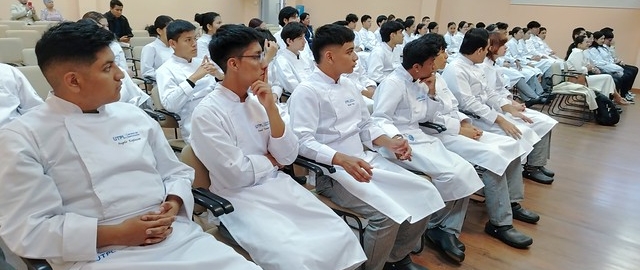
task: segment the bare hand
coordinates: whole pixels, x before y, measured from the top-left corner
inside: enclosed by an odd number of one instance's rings
[[[521,118],[520,119],[527,123],[533,123],[533,121],[531,119],[520,112],[514,112],[516,113],[512,113],[512,117],[513,116],[517,118]]]
[[[506,134],[514,138],[515,139],[520,139],[522,134],[522,132],[513,124],[501,116],[498,116],[496,123],[497,124],[504,130]]]
[[[428,94],[432,96],[435,95],[436,87],[435,88],[436,82],[436,78],[435,73],[432,73],[429,77],[422,79],[421,82],[427,85],[429,90],[428,93]]]
[[[368,182],[371,180],[373,172],[372,171],[373,167],[365,161],[361,159],[354,157],[345,155],[340,153],[336,153],[332,161],[333,164],[340,166],[348,173],[358,182]]]
[[[257,97],[259,101],[265,109],[272,109],[272,106],[275,106],[276,102],[276,95],[273,94],[271,88],[269,84],[263,81],[258,80],[251,85],[252,93]]]
[[[276,42],[272,41],[269,41],[265,39],[264,46],[265,54],[265,58],[264,63],[269,63],[273,60],[276,55],[278,50],[278,46]]]
[[[512,106],[518,111],[522,112],[525,111],[526,107],[525,104],[520,103],[515,100],[512,101]]]
[[[366,97],[370,99],[373,99],[373,96],[375,92],[375,87],[371,86],[369,86],[365,88],[367,89],[361,91],[361,94]]]
[[[165,240],[172,231],[171,225],[175,220],[175,216],[168,217],[168,216],[160,218],[158,217],[151,220],[142,220],[145,215],[129,218],[118,225],[120,233],[119,235],[122,240],[122,245],[129,246],[135,246],[155,244]],[[154,212],[147,214],[156,216]]]
[[[406,160],[411,161],[411,152],[412,150],[407,140],[403,138],[392,138],[387,148],[395,154],[397,159],[402,160]]]
[[[478,140],[482,135],[483,131],[474,127],[470,125],[471,126],[462,126],[461,125],[459,134],[469,138],[471,139]]]
[[[123,36],[119,38],[119,41],[122,42],[128,43],[130,40],[131,39],[127,36]]]
[[[519,61],[514,62],[516,63],[516,66],[517,70],[521,71],[522,69],[522,67]]]

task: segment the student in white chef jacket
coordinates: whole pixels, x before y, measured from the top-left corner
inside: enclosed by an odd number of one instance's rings
[[[374,32],[374,33],[376,40],[378,46],[382,41],[380,33],[381,25],[387,22],[387,16],[383,15],[379,15],[376,19],[377,28]]]
[[[426,228],[428,216],[445,206],[436,188],[427,180],[411,173],[372,151],[363,151],[363,143],[371,149],[387,148],[397,154],[398,158],[404,160],[410,158],[411,149],[407,141],[400,136],[390,137],[372,121],[364,103],[359,88],[350,80],[340,75],[352,72],[357,59],[353,45],[354,36],[353,31],[339,25],[326,25],[317,29],[313,49],[317,64],[317,68],[307,81],[300,84],[289,99],[289,108],[293,130],[299,139],[299,151],[301,155],[321,163],[335,165],[337,172],[317,179],[316,190],[337,204],[363,215],[368,221],[364,236],[364,249],[368,259],[363,269],[426,269],[411,262],[409,252],[415,247]]]
[[[284,165],[290,165],[298,155],[298,139],[280,117],[275,97],[268,83],[262,81],[266,64],[260,43],[262,36],[254,29],[242,26],[223,28],[211,41],[211,57],[226,73],[225,79],[196,107],[193,116],[192,146],[196,154],[210,172],[211,185],[205,187],[228,199],[234,206],[234,212],[219,218],[233,237],[249,254],[254,261],[264,269],[354,269],[367,259],[351,229],[337,215],[310,192],[278,168]]]
[[[358,31],[359,33],[360,41],[364,51],[367,52],[372,51],[376,47],[378,42],[374,33],[370,29],[372,25],[372,19],[370,15],[363,15],[360,19],[362,24],[362,28]]]
[[[1,127],[19,117],[35,107],[43,103],[42,99],[38,95],[25,76],[16,68],[6,64],[0,63],[0,86],[0,127]]]
[[[120,67],[128,72],[133,72],[127,67],[126,57],[122,48],[122,47],[114,35],[113,41],[109,45],[110,48],[115,56],[115,63]],[[83,15],[82,19],[90,19],[92,20],[101,27],[105,29],[110,31],[109,28],[108,21],[105,16],[101,13],[94,11],[89,11]]]
[[[523,149],[516,139],[506,136],[484,131],[473,125],[471,119],[466,115],[458,111],[458,101],[448,87],[441,75],[435,74],[435,98],[437,102],[435,110],[430,110],[426,117],[427,121],[445,126],[446,130],[440,133],[433,129],[424,127],[423,131],[440,139],[447,149],[458,154],[471,163],[481,167],[481,175],[484,186],[485,203],[489,217],[486,227],[493,228],[501,228],[495,232],[502,234],[508,244],[518,247],[525,247],[532,244],[532,238],[516,230],[513,226],[513,218],[525,210],[519,204],[524,198],[524,186],[521,171],[520,156],[533,148],[530,144],[528,149]],[[436,69],[444,69],[447,63],[446,43],[441,35],[429,34],[424,39],[440,48],[440,53],[434,62]]]
[[[419,39],[407,43],[403,50],[403,63],[380,84],[374,95],[374,110],[372,116],[374,120],[385,132],[390,138],[399,133],[409,141],[412,151],[412,160],[398,161],[394,154],[383,149],[378,152],[391,161],[405,168],[423,173],[429,176],[445,202],[446,207],[433,214],[429,223],[427,235],[448,257],[458,262],[462,262],[465,257],[464,251],[458,245],[461,232],[469,201],[469,196],[483,187],[482,182],[471,164],[458,155],[446,149],[439,139],[423,132],[420,128],[419,122],[426,122],[426,117],[434,113],[438,101],[429,96],[430,89],[425,82],[433,81],[434,65],[433,61],[439,52],[439,48],[423,39]],[[431,90],[435,91],[435,85],[431,85]]]
[[[483,65],[489,46],[489,33],[483,29],[472,29],[472,34],[467,33],[461,47],[461,57],[455,60],[444,69],[443,76],[449,88],[454,94],[459,102],[459,109],[477,115],[480,119],[474,119],[472,123],[485,131],[508,135],[518,139],[525,149],[533,144],[533,150],[529,153],[525,153],[528,169],[523,173],[529,179],[545,184],[552,184],[554,173],[543,166],[547,163],[550,140],[549,133],[543,138],[530,126],[535,122],[521,112],[521,108],[516,108],[512,103],[496,90],[496,80],[501,79],[494,73],[486,73]]]
[[[195,26],[189,22],[182,20],[176,20],[167,25],[167,34],[170,46],[174,49],[174,53],[156,72],[158,92],[163,107],[167,110],[178,114],[181,119],[179,122],[182,137],[188,144],[191,127],[191,115],[193,110],[203,97],[212,91],[216,84],[216,77],[221,79],[225,76],[209,61],[208,57],[201,59],[195,57],[197,53],[195,35]]]
[[[301,23],[295,21],[284,26],[281,33],[281,37],[286,43],[286,47],[279,49],[277,57],[275,59],[274,68],[275,78],[278,82],[279,85],[283,87],[284,91],[290,93],[311,74],[315,65],[313,61],[307,57],[301,55],[302,51],[307,43],[304,35],[307,28]]]
[[[527,158],[525,168],[524,176],[533,180],[539,179],[543,179],[547,176],[553,179],[553,175],[544,174],[544,171],[549,171],[545,167],[550,156],[551,134],[552,129],[558,122],[547,115],[535,110],[528,109],[522,104],[514,100],[511,92],[506,89],[501,71],[494,63],[491,57],[502,55],[506,49],[504,46],[506,39],[502,34],[496,33],[491,33],[488,50],[488,55],[485,59],[484,63],[480,64],[483,68],[488,83],[489,89],[492,89],[503,99],[496,102],[490,103],[493,109],[504,114],[513,108],[532,120],[527,126],[534,131],[541,138],[540,142],[536,143],[532,152]],[[510,105],[502,106],[497,106],[496,104],[506,104],[511,103]]]
[[[107,48],[114,35],[108,31],[100,28],[93,22],[82,21],[77,23],[63,23],[53,27],[43,35],[36,48],[39,64],[54,91],[44,104],[2,128],[0,137],[4,144],[0,152],[4,158],[0,168],[0,236],[12,251],[21,257],[46,259],[56,269],[260,269],[254,264],[247,261],[229,247],[217,241],[190,220],[194,202],[191,193],[193,170],[178,161],[157,124],[134,106],[117,101],[123,72],[115,66],[113,53]]]
[[[167,37],[167,25],[174,20],[170,16],[162,15],[156,18],[153,25],[147,27],[149,34],[156,37],[154,41],[144,46],[141,52],[140,61],[140,67],[143,78],[149,78],[155,80],[156,76],[155,75],[157,69],[173,55],[174,51],[169,45]]]
[[[341,75],[348,78],[357,85],[358,88],[361,89],[361,93],[368,109],[370,113],[373,111],[373,96],[377,87],[377,83],[369,78],[368,78],[365,70],[361,64],[362,62],[360,58],[356,61],[356,65],[352,73]]]
[[[372,51],[367,61],[367,76],[377,83],[380,83],[387,76],[399,65],[399,60],[393,52],[398,49],[397,46],[403,44],[403,35],[404,25],[395,21],[391,21],[383,24],[380,31],[382,39],[382,43],[379,43],[377,47]]]
[[[597,67],[591,64],[589,58],[585,55],[589,52],[585,50],[589,48],[587,36],[579,36],[573,39],[576,47],[573,49],[566,62],[569,68],[587,76],[589,71],[599,73],[600,71]],[[594,74],[585,77],[589,87],[600,92],[604,95],[613,99],[616,104],[623,105],[627,105],[628,103],[620,94],[616,89],[616,86],[612,76],[608,74]]]
[[[210,56],[209,47],[209,43],[211,40],[213,35],[215,34],[222,24],[221,16],[215,12],[207,12],[202,14],[198,14],[198,13],[194,15],[194,21],[198,23],[202,28],[202,34],[197,40],[197,58],[202,59]]]

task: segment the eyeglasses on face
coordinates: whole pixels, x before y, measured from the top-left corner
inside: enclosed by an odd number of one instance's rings
[[[242,58],[247,57],[251,58],[260,62],[263,62],[265,57],[265,53],[264,51],[259,54],[253,55],[241,55],[236,57]]]

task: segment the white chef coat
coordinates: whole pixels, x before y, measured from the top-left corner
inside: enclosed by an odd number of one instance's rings
[[[188,142],[191,129],[191,114],[196,106],[202,99],[205,96],[212,91],[216,84],[215,77],[209,74],[195,82],[195,87],[192,88],[186,79],[196,72],[203,60],[195,57],[190,62],[173,54],[156,72],[158,90],[162,106],[168,111],[176,113],[181,117],[180,124],[182,138]]]
[[[297,55],[288,49],[284,48],[279,50],[277,56],[274,60],[274,66],[275,78],[278,82],[278,83],[285,91],[290,93],[294,91],[298,84],[304,81],[313,71],[315,63],[306,57],[304,57],[300,51]]]
[[[598,91],[607,97],[615,92],[615,83],[611,75],[607,74],[595,74],[586,76],[587,83],[589,88]],[[581,49],[577,48],[573,48],[571,53],[568,58],[566,62],[570,70],[575,70],[581,73],[586,74],[588,73],[587,64],[589,64],[589,60],[585,55],[585,51]]]
[[[44,104],[1,129],[0,138],[4,143],[0,153],[5,158],[0,166],[0,204],[0,235],[13,252],[23,257],[47,259],[54,269],[260,269],[215,239],[190,220],[194,202],[191,192],[193,170],[178,161],[158,124],[132,105],[119,102],[111,103],[98,108],[98,113],[83,113],[77,105],[51,95]],[[119,224],[127,219],[157,210],[169,194],[180,197],[184,203],[172,225],[173,231],[164,241],[154,245],[129,247],[121,246],[109,246],[97,249],[97,226]]]
[[[363,150],[363,144],[372,149],[379,149],[372,144],[374,140],[385,133],[382,129],[373,123],[357,86],[347,78],[342,77],[336,82],[317,67],[309,80],[300,84],[292,95],[289,101],[289,109],[293,130],[299,138],[300,155],[324,164],[331,164],[334,155],[338,152],[363,159],[374,167],[371,181],[367,183],[358,182],[341,167],[336,165],[337,172],[328,176],[337,181],[348,191],[397,223],[408,221],[413,224],[445,206],[442,199],[435,187],[423,178],[413,174],[388,161],[376,153]]]
[[[414,82],[410,74],[402,67],[397,67],[380,85],[374,95],[374,111],[372,115],[373,120],[391,137],[401,133],[410,143],[412,150],[412,161],[397,161],[396,163],[408,169],[420,171],[430,176],[433,183],[440,193],[444,201],[451,201],[464,198],[472,194],[484,186],[472,165],[457,154],[447,150],[440,140],[423,132],[418,123],[427,121],[425,116],[434,114],[438,102],[427,97],[428,88],[424,83]],[[392,152],[381,149],[380,153],[391,161],[397,160]]]
[[[267,112],[251,92],[244,102],[232,91],[219,84],[213,92],[204,98],[194,111],[192,145],[196,154],[210,172],[211,185],[210,189],[230,201],[234,207],[234,213],[218,217],[235,239],[250,255],[257,264],[265,269],[353,269],[367,259],[358,241],[347,225],[330,209],[311,193],[273,165],[264,154],[270,153],[279,164],[288,165],[294,161],[298,153],[298,140],[289,127],[285,127],[284,135],[279,138],[272,137]]]
[[[361,28],[359,32],[358,31],[361,44],[364,47],[362,48],[370,51],[372,50],[377,46],[378,42],[376,38],[376,35],[371,31],[364,28]]]
[[[370,54],[367,60],[367,76],[378,83],[379,83],[394,70],[397,65],[396,57],[394,57],[394,52],[398,50],[398,46],[392,49],[387,43],[383,42],[378,45]]]
[[[149,77],[155,79],[155,74],[157,69],[173,55],[174,51],[170,46],[166,46],[160,39],[156,38],[154,41],[144,46],[141,53],[140,60],[140,66],[143,78]]]
[[[0,127],[1,127],[19,117],[35,107],[43,103],[42,100],[24,75],[17,69],[8,65],[0,63],[0,86]]]

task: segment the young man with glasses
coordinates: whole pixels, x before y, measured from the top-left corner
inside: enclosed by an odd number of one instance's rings
[[[225,79],[194,109],[193,118],[192,146],[195,153],[210,172],[210,183],[194,183],[194,186],[208,188],[230,201],[234,207],[234,212],[219,218],[239,245],[247,251],[254,262],[264,269],[354,269],[367,259],[354,234],[344,222],[310,192],[294,181],[291,177],[279,170],[284,165],[292,164],[298,153],[298,139],[282,119],[274,96],[265,76],[267,64],[261,44],[266,44],[260,34],[254,29],[242,26],[222,26],[209,45],[212,60],[225,71]]]

